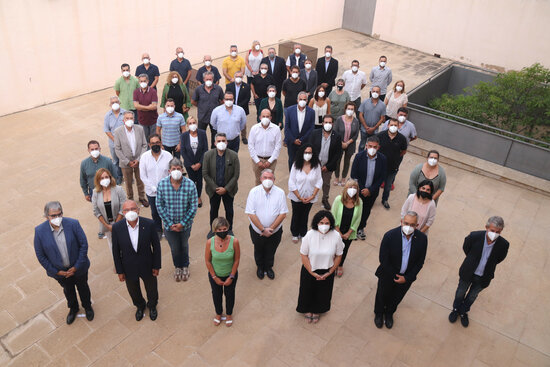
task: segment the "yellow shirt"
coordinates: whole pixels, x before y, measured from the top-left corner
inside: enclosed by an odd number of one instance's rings
[[[222,70],[228,69],[227,70],[227,74],[233,77],[236,72],[240,71],[245,69],[245,61],[241,56],[237,56],[235,60],[234,60],[229,56],[224,59],[224,60],[222,64]],[[229,81],[226,77],[226,84],[230,84],[230,79]]]

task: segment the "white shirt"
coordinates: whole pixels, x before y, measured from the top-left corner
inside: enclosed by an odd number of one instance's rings
[[[361,85],[363,84],[367,85],[367,81],[366,74],[359,69],[355,75],[352,70],[348,70],[343,73],[342,78],[345,82],[344,90],[347,91],[350,96],[350,100],[354,101],[361,96]]]
[[[300,250],[301,254],[308,256],[311,266],[311,270],[314,271],[320,269],[330,269],[334,264],[334,258],[343,254],[344,245],[340,235],[336,230],[331,230],[325,234],[323,234],[317,230],[311,229],[307,233],[302,239]]]
[[[138,246],[139,232],[139,216],[138,218],[135,228],[132,227],[126,219],[126,221],[130,239],[132,244],[132,246],[137,253]]]
[[[280,188],[273,185],[268,193],[261,184],[251,189],[248,195],[245,212],[247,214],[253,214],[257,216],[261,224],[265,227],[269,227],[279,215],[288,213],[288,209],[285,196],[285,192]],[[250,224],[256,233],[261,234],[260,229],[255,226],[249,218]],[[278,231],[282,226],[282,222],[277,228],[273,229],[274,232]]]
[[[298,129],[299,127],[298,131],[301,132],[305,119],[306,111],[306,107],[301,111],[299,107],[297,109]]]
[[[132,155],[135,156],[136,147],[135,130],[132,126],[132,128],[129,132],[125,126],[124,129],[124,130],[126,134],[130,147],[132,151]]]
[[[192,149],[194,154],[196,154],[198,147],[198,135],[196,136],[195,137],[189,134],[190,140],[190,145]]]
[[[146,195],[156,198],[157,186],[160,180],[169,175],[169,163],[172,158],[172,154],[164,150],[161,150],[158,160],[155,159],[151,150],[145,152],[141,155],[139,167],[140,173],[140,177],[145,186]]]
[[[322,189],[323,182],[320,165],[310,170],[310,171],[307,175],[305,171],[296,169],[295,165],[293,164],[290,174],[288,184],[289,193],[288,198],[295,202],[300,202],[293,191],[297,190],[301,198],[306,198],[312,196],[315,188]],[[310,203],[315,203],[317,199],[317,195]]]
[[[260,122],[251,128],[248,139],[248,147],[250,155],[255,164],[261,160],[257,157],[270,157],[267,162],[271,163],[278,159],[282,144],[282,140],[281,131],[278,126],[272,123],[265,129]]]

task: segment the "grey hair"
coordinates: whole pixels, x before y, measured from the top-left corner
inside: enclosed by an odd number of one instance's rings
[[[376,85],[372,85],[371,87],[371,91],[372,91],[374,87],[375,89],[375,87],[380,89],[381,90],[380,86]]]
[[[307,98],[308,94],[308,93],[304,91],[302,91],[298,94],[298,98],[300,98],[301,95],[306,95]]]
[[[110,100],[110,104],[113,100],[115,100],[119,101],[119,97],[117,96],[112,96],[111,98],[110,96],[109,102]]]
[[[125,111],[123,115],[123,117],[127,115],[127,114],[131,114],[132,116],[133,117],[134,117],[134,113],[131,111]]]
[[[418,214],[414,211],[410,210],[406,212],[405,216],[411,216],[417,218],[418,218]]]
[[[277,89],[275,85],[269,85],[267,89],[267,90],[271,89],[275,89],[276,92]]]
[[[183,165],[180,159],[176,158],[172,158],[169,162],[169,168],[177,166],[179,167],[183,167]]]
[[[207,71],[203,73],[203,78],[207,76],[211,76],[214,77],[214,73],[210,71]]]
[[[46,218],[49,214],[49,211],[52,210],[60,210],[62,214],[63,213],[62,206],[60,202],[58,201],[50,201],[45,204],[44,211],[44,215]]]
[[[225,133],[218,132],[217,134],[216,132],[215,139],[217,139],[217,137],[223,137],[227,139],[227,137]]]
[[[263,169],[261,172],[260,178],[261,177],[266,173],[270,173],[273,174],[274,178],[275,178],[275,177],[274,173],[272,169],[266,168],[267,169]]]
[[[276,52],[275,48],[274,47],[270,47],[268,50],[268,52],[272,50]]]
[[[139,75],[138,78],[146,78],[147,81],[149,81],[149,78],[147,74],[143,73]]]
[[[498,216],[491,216],[487,221],[486,225],[488,226],[491,224],[495,225],[498,228],[503,229],[504,227],[504,221],[502,217]]]
[[[235,72],[234,75],[235,77],[237,74],[241,74],[242,76],[243,72],[240,70],[239,70]]]

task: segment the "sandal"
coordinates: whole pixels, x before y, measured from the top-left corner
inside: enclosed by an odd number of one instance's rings
[[[305,313],[305,317],[304,315],[306,321],[308,324],[312,323],[312,315],[311,313],[307,313],[306,315]]]
[[[219,315],[217,315],[213,320],[215,326],[219,326],[221,322],[221,316]]]
[[[337,180],[333,182],[334,187],[335,186],[339,186],[340,185],[340,181],[338,180]]]
[[[336,274],[336,276],[340,278],[341,277],[343,276],[343,269],[342,267],[338,267]]]
[[[312,323],[316,324],[317,323],[319,322],[320,317],[321,316],[317,314],[313,314],[311,318],[312,319]]]
[[[231,327],[233,323],[233,320],[229,318],[231,318],[231,316],[227,315],[225,322],[225,323],[227,327]]]

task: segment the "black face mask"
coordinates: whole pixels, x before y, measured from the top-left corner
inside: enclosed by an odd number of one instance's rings
[[[338,90],[342,90],[343,88],[343,86],[342,85],[338,85],[337,88]]]
[[[228,234],[229,231],[220,231],[216,232],[216,235],[222,239],[222,240],[226,238]]]
[[[159,153],[161,150],[161,146],[159,145],[153,145],[151,148],[151,150],[155,153]]]
[[[425,199],[431,199],[432,196],[431,193],[430,193],[423,191],[419,191],[420,198],[421,197]]]

